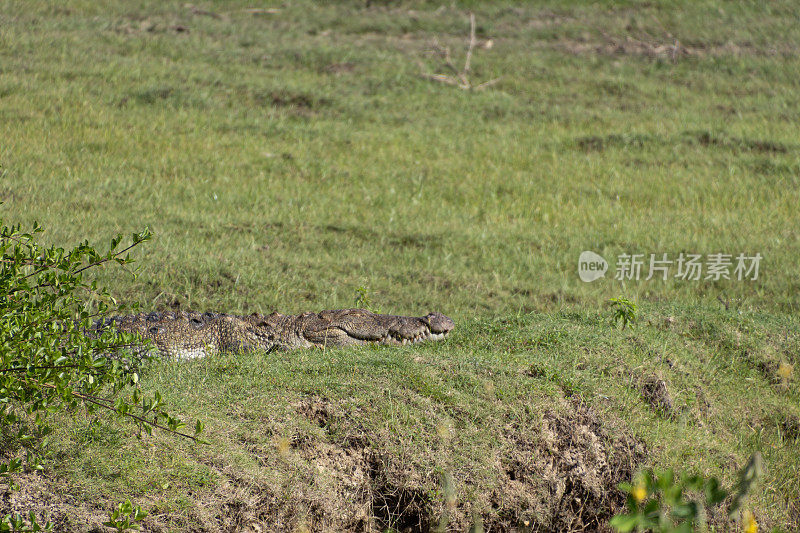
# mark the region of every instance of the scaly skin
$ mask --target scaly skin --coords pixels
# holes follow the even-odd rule
[[[423,317],[413,317],[377,314],[361,309],[342,309],[295,315],[283,315],[276,313],[265,316],[257,314],[243,316],[209,313],[153,313],[116,317],[95,323],[95,331],[110,327],[122,332],[133,333],[150,340],[161,356],[175,358],[193,358],[224,352],[288,350],[302,348],[320,348],[369,344],[402,345],[430,340],[443,340],[454,327],[453,320],[439,313],[430,313]]]

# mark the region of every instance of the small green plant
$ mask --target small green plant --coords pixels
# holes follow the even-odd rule
[[[624,297],[610,298],[609,300],[612,310],[612,324],[615,325],[621,322],[621,329],[625,329],[628,325],[633,326],[637,319],[638,311],[638,307],[636,303]]]
[[[366,309],[374,313],[380,314],[381,312],[379,308],[375,308],[373,305],[372,299],[369,293],[369,289],[363,286],[359,286],[356,290],[355,306]]]
[[[34,512],[30,511],[27,518],[19,514],[8,514],[0,520],[0,533],[10,532],[27,533],[43,531],[52,531],[53,527],[53,523],[49,521],[42,525],[38,523]]]
[[[119,504],[113,512],[109,514],[109,520],[102,524],[114,529],[118,532],[133,530],[138,530],[140,524],[136,523],[141,521],[149,514],[142,510],[140,506],[133,506],[129,499],[124,502]]]
[[[755,453],[740,472],[738,487],[734,490],[724,489],[715,477],[705,478],[701,476],[682,475],[677,478],[671,469],[658,471],[648,470],[640,474],[636,482],[620,484],[620,488],[627,493],[627,512],[613,517],[609,523],[613,528],[622,533],[637,531],[652,531],[656,533],[690,533],[696,531],[707,531],[706,510],[721,505],[730,494],[734,494],[732,502],[728,508],[728,514],[732,519],[736,518],[753,483],[760,475],[762,470],[760,453]],[[756,533],[757,524],[749,510],[743,510],[739,518],[743,530],[747,533]]]

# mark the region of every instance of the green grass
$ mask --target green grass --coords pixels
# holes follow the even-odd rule
[[[501,475],[494,460],[513,452],[505,426],[538,425],[544,412],[568,412],[578,399],[618,433],[628,432],[647,444],[647,463],[715,474],[729,480],[755,449],[766,455],[767,476],[752,504],[762,524],[800,528],[797,442],[783,434],[800,413],[796,380],[783,387],[775,376],[781,362],[798,365],[800,150],[800,23],[795,3],[716,2],[583,3],[443,2],[286,2],[277,13],[251,14],[249,2],[205,2],[196,5],[220,17],[194,13],[181,2],[0,2],[0,208],[5,221],[41,222],[51,242],[69,245],[151,227],[156,237],[137,253],[139,277],[108,269],[100,278],[119,300],[155,309],[174,305],[201,310],[294,312],[353,306],[361,286],[384,312],[418,314],[437,309],[457,320],[456,337],[439,346],[305,353],[276,358],[256,354],[151,368],[142,386],[164,391],[176,412],[205,420],[211,446],[196,446],[162,436],[131,442],[126,428],[90,428],[81,416],[60,426],[52,467],[81,502],[109,502],[129,496],[156,509],[150,519],[168,529],[217,523],[197,502],[238,502],[242,509],[283,509],[287,527],[309,522],[348,476],[315,469],[313,449],[333,463],[353,439],[387,461],[382,470],[409,489],[408,509],[427,498],[433,511],[445,505],[440,475],[452,471],[461,513],[492,513],[491,491]],[[577,275],[577,257],[585,249],[612,259],[622,253],[762,253],[761,276],[754,281],[658,281],[581,283]],[[456,64],[462,62],[468,29],[467,8],[476,11],[479,40],[492,39],[494,46],[474,50],[472,79],[501,79],[488,90],[471,92],[422,79],[441,64],[428,53],[434,37],[452,48]],[[604,301],[620,295],[637,300],[643,309],[639,328],[612,331]],[[665,381],[675,403],[674,414],[660,412],[642,400],[641,381],[651,376]],[[331,410],[322,427],[306,415],[308,401]],[[261,487],[275,498],[261,502],[248,487]]]

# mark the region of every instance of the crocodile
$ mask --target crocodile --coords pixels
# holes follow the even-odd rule
[[[96,333],[111,328],[119,332],[134,334],[145,341],[135,351],[137,355],[159,355],[167,358],[186,359],[206,356],[222,352],[262,351],[267,352],[309,348],[321,348],[372,344],[403,345],[447,338],[454,327],[454,321],[439,312],[418,317],[377,314],[364,309],[340,309],[323,311],[318,313],[308,312],[297,315],[269,314],[234,315],[217,313],[200,313],[183,311],[119,316],[97,320],[91,329]]]

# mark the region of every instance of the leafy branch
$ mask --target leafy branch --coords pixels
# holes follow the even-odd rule
[[[743,530],[748,533],[757,531],[758,526],[751,512],[742,507],[755,482],[763,473],[761,453],[755,452],[740,472],[738,485],[732,489],[725,489],[715,477],[706,478],[696,475],[682,475],[677,478],[671,469],[658,471],[648,470],[640,474],[635,482],[621,484],[620,488],[627,493],[627,512],[615,515],[609,523],[617,532],[624,533],[639,531],[652,531],[656,533],[690,533],[696,531],[708,531],[707,510],[722,505],[728,496],[734,496],[727,509],[729,517],[734,520],[738,519]]]
[[[12,475],[26,468],[42,470],[41,458],[51,432],[47,420],[48,414],[82,407],[89,412],[104,410],[134,422],[140,430],[150,434],[154,428],[197,441],[204,425],[197,421],[194,434],[181,431],[186,424],[168,412],[159,393],[144,395],[138,387],[139,375],[133,370],[139,362],[143,340],[131,334],[117,332],[112,328],[92,328],[91,319],[108,314],[119,307],[106,289],[84,279],[84,275],[108,264],[126,266],[133,262],[129,252],[152,237],[148,229],[132,234],[125,245],[123,235],[114,236],[106,250],[100,252],[86,241],[71,249],[43,245],[38,242],[43,229],[35,222],[31,231],[23,231],[20,225],[7,226],[0,222],[0,433],[6,448],[6,461],[0,463],[0,478],[13,483]],[[0,530],[34,526],[22,518],[9,516],[0,521]]]

